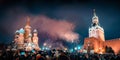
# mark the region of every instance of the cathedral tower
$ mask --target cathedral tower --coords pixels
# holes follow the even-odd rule
[[[32,42],[33,42],[35,46],[34,49],[36,50],[40,50],[39,43],[38,45],[38,41],[39,37],[38,39],[38,33],[36,29],[34,29],[33,33]]]
[[[27,17],[27,21],[25,27],[24,28],[25,32],[24,36],[25,38],[25,42],[29,42],[27,41],[31,40],[32,35],[31,32],[30,19],[31,18]]]
[[[104,30],[99,24],[99,19],[97,15],[96,14],[95,9],[92,11],[94,11],[94,15],[92,19],[92,24],[90,28],[89,29],[89,37],[92,37],[97,38],[103,41],[105,41],[104,34]]]

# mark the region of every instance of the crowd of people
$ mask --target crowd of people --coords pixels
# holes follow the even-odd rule
[[[114,55],[116,54],[89,54],[85,53],[87,54],[83,53],[75,52],[71,52],[71,53],[67,51],[59,50],[52,49],[52,50],[37,51],[33,50],[31,51],[17,50],[14,51],[10,50],[0,50],[0,60],[120,60],[120,54]]]

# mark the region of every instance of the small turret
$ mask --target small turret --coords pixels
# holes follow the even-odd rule
[[[36,29],[34,29],[33,34],[33,38],[32,39],[35,46],[36,46],[35,49],[37,50],[41,49],[39,48],[38,39],[38,33]]]

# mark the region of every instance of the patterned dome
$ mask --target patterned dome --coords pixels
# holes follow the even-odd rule
[[[36,33],[37,33],[37,30],[35,28],[33,32]]]
[[[24,34],[25,32],[23,28],[22,27],[19,31],[19,33],[20,33]]]

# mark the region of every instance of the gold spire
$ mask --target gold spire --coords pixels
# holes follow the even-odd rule
[[[27,20],[26,25],[30,26],[30,20],[29,16],[27,16]]]
[[[96,16],[96,13],[94,8],[93,11],[94,16]]]
[[[96,16],[96,13],[94,8],[93,10],[93,14],[92,21],[93,23],[98,24],[99,23],[98,16]]]

